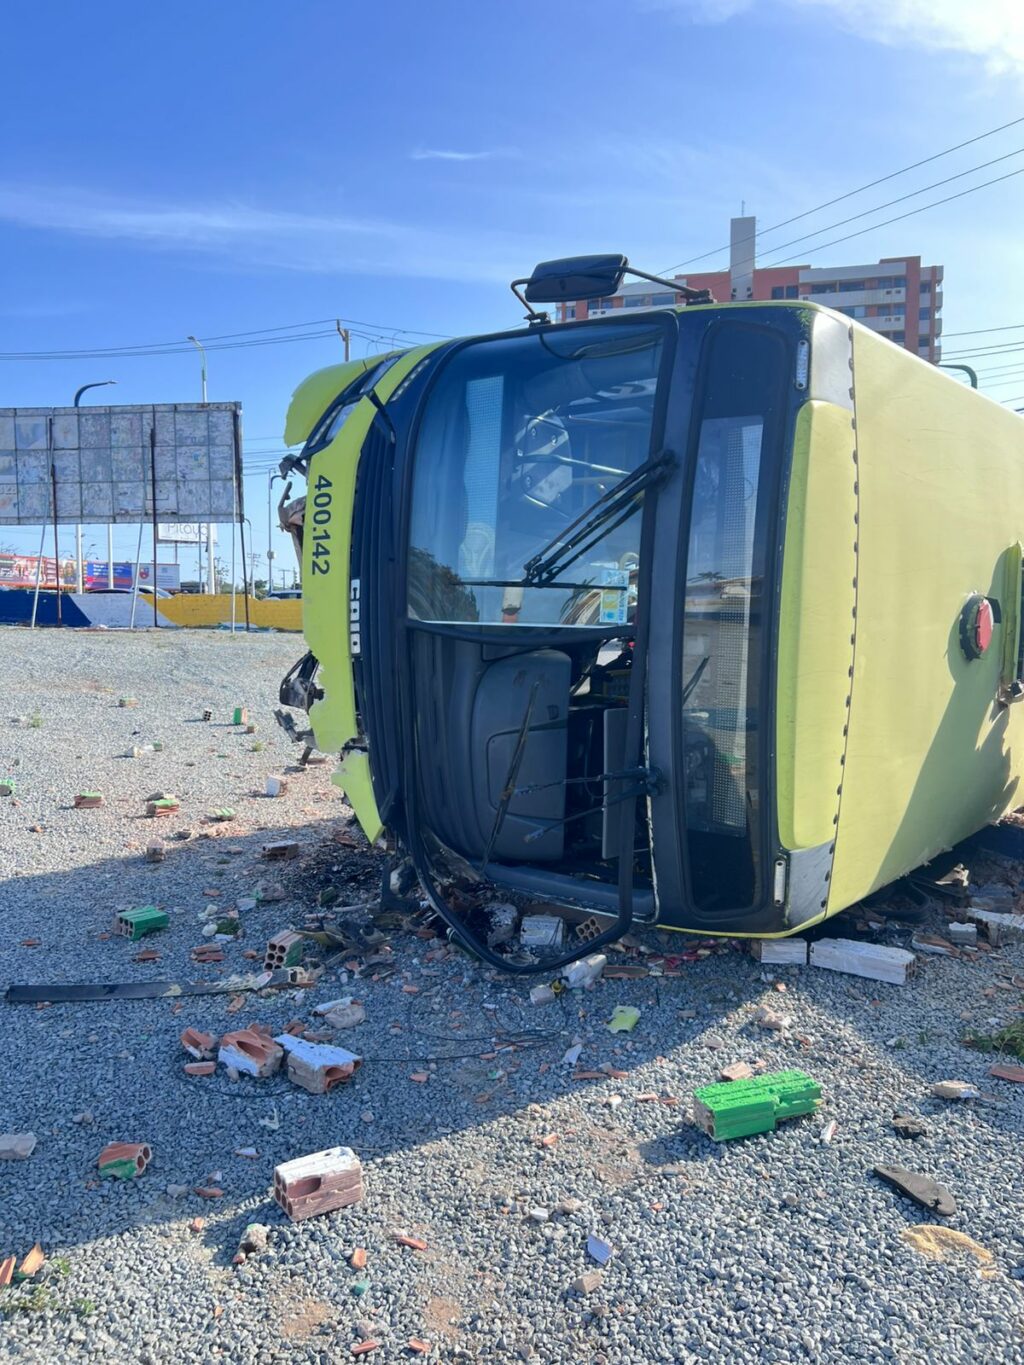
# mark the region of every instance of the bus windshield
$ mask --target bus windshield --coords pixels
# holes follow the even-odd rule
[[[531,333],[471,344],[454,353],[428,396],[415,448],[408,576],[408,613],[415,620],[446,623],[628,627],[635,610],[643,485],[587,539],[583,553],[563,556],[561,570],[546,578],[530,571],[534,560],[549,553],[596,504],[608,505],[616,487],[649,461],[658,437],[656,416],[670,324],[667,319],[650,319]]]

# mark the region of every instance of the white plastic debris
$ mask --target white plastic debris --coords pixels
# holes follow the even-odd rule
[[[556,996],[551,986],[547,984],[542,984],[532,988],[530,992],[530,997],[532,1004],[539,1005],[555,1002]]]
[[[602,975],[608,960],[606,954],[593,954],[569,964],[562,972],[563,980],[570,989],[580,989],[594,984]]]
[[[565,934],[565,921],[559,917],[546,915],[524,916],[520,929],[520,945],[525,948],[558,948],[563,946]]]

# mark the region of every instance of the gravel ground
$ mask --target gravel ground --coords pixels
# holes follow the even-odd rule
[[[254,1361],[346,1359],[365,1335],[378,1342],[372,1361],[411,1360],[410,1337],[429,1341],[432,1358],[604,1362],[1024,1362],[1023,1088],[988,1077],[989,1058],[961,1046],[962,1031],[1018,1018],[1024,948],[1005,948],[973,961],[923,958],[913,983],[900,988],[797,967],[766,970],[735,948],[637,980],[613,981],[533,1007],[526,983],[490,976],[456,951],[396,929],[390,936],[395,971],[372,968],[344,988],[335,965],[309,993],[249,994],[238,1014],[227,1014],[228,996],[1,1008],[9,1059],[0,1079],[0,1127],[39,1136],[31,1159],[0,1164],[0,1257],[41,1243],[50,1260],[34,1283],[1,1291],[3,1360]],[[194,980],[253,969],[269,935],[302,921],[325,886],[347,903],[373,894],[379,878],[373,855],[334,840],[348,813],[324,766],[295,774],[283,799],[260,796],[267,773],[287,771],[298,753],[272,722],[278,680],[302,648],[295,636],[117,635],[0,630],[0,687],[8,700],[0,731],[0,775],[15,774],[17,797],[0,799],[0,907],[7,981]],[[178,1036],[188,1024],[217,1034],[258,1021],[276,1029],[349,990],[366,1005],[367,1021],[338,1039],[366,1059],[353,1081],[320,1098],[272,1079],[185,1078]],[[729,1061],[805,1068],[823,1087],[822,1113],[763,1136],[716,1146],[690,1123],[689,1096]],[[363,1161],[367,1194],[362,1205],[291,1226],[267,1196],[276,1163],[334,1144],[352,1145]],[[874,1163],[904,1165],[945,1182],[961,1210],[949,1221],[995,1257],[985,1277],[967,1253],[931,1261],[905,1240],[906,1229],[936,1221],[869,1174]],[[210,899],[226,909],[269,879],[283,882],[287,899],[242,910],[244,938],[226,946],[223,968],[190,962]],[[153,1164],[136,1182],[97,1181],[96,1154],[113,1140],[150,1142]],[[169,911],[170,928],[138,945],[108,934],[113,913],[147,903]],[[141,817],[145,798],[158,788],[178,794],[182,813],[157,825],[169,855],[157,866],[140,856],[156,824]],[[614,1255],[591,1293],[576,1292],[590,1232],[612,1243]],[[239,1268],[230,1263],[244,1225],[255,1219],[269,1226],[269,1248]],[[953,1077],[977,1083],[987,1101],[949,1104],[930,1097],[931,1083]],[[302,841],[301,859],[269,867],[258,855],[266,839],[288,836]],[[624,1072],[599,1081],[576,1080],[561,1058],[575,1037],[583,1043],[579,1067]],[[896,1109],[921,1115],[929,1136],[904,1143],[888,1122]],[[643,1011],[633,1035],[611,1035],[604,1023],[619,1002]],[[653,934],[618,960],[653,963],[641,950],[679,951],[679,937]],[[784,1038],[755,1025],[760,1004],[794,1016]],[[227,723],[234,705],[248,705],[260,727],[253,737]],[[106,793],[103,809],[73,810],[71,798],[86,787]],[[237,820],[213,826],[202,817],[213,806],[234,806]],[[134,759],[121,755],[156,739],[166,748]],[[397,1243],[401,1231],[426,1240],[424,1252]],[[225,1195],[210,1201],[191,1192],[213,1182]],[[367,1249],[366,1271],[349,1267],[353,1248]],[[158,963],[134,963],[139,947],[159,950]],[[831,1117],[839,1129],[828,1146],[817,1135]],[[893,925],[883,939],[905,944],[910,932]]]

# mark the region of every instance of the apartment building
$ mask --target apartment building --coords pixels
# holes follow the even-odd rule
[[[941,356],[943,266],[923,265],[920,256],[887,257],[870,264],[821,267],[806,265],[757,266],[756,261],[756,217],[740,217],[731,221],[730,266],[728,270],[672,276],[672,280],[695,289],[708,289],[717,301],[808,299],[840,311],[929,362],[939,363]],[[644,281],[624,285],[615,295],[600,299],[559,305],[560,320],[606,315],[617,308],[675,307],[681,297]]]

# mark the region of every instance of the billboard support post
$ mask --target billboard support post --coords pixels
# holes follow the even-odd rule
[[[45,537],[47,526],[47,521],[44,517],[40,538],[40,544],[36,567],[36,575],[31,624],[31,628],[35,628],[43,562],[43,554],[45,546]]]
[[[242,446],[241,419],[240,411],[236,408],[233,415],[234,455],[234,494],[233,509],[238,522],[238,526],[242,566],[244,608],[245,612],[246,632],[250,632],[250,605],[249,601],[250,581],[247,571],[245,548],[245,515],[239,515],[243,485],[241,456]],[[234,570],[232,576],[234,584]]]
[[[158,535],[156,485],[156,432],[155,424],[150,426],[150,457],[152,492],[152,522],[153,574],[152,592],[153,614],[153,624],[156,628],[159,624],[157,601],[158,567]]]
[[[115,585],[113,551],[113,524],[108,522],[107,531],[107,568],[108,588],[113,590]]]
[[[132,587],[132,600],[129,629],[134,629],[136,610],[138,599],[138,588],[140,572],[142,543],[144,523],[139,522],[137,549]]]
[[[57,499],[57,483],[56,468],[53,453],[53,420],[51,416],[47,421],[48,441],[48,453],[50,457],[50,467],[53,502],[54,535],[57,625],[62,626],[62,602],[58,534]]]

